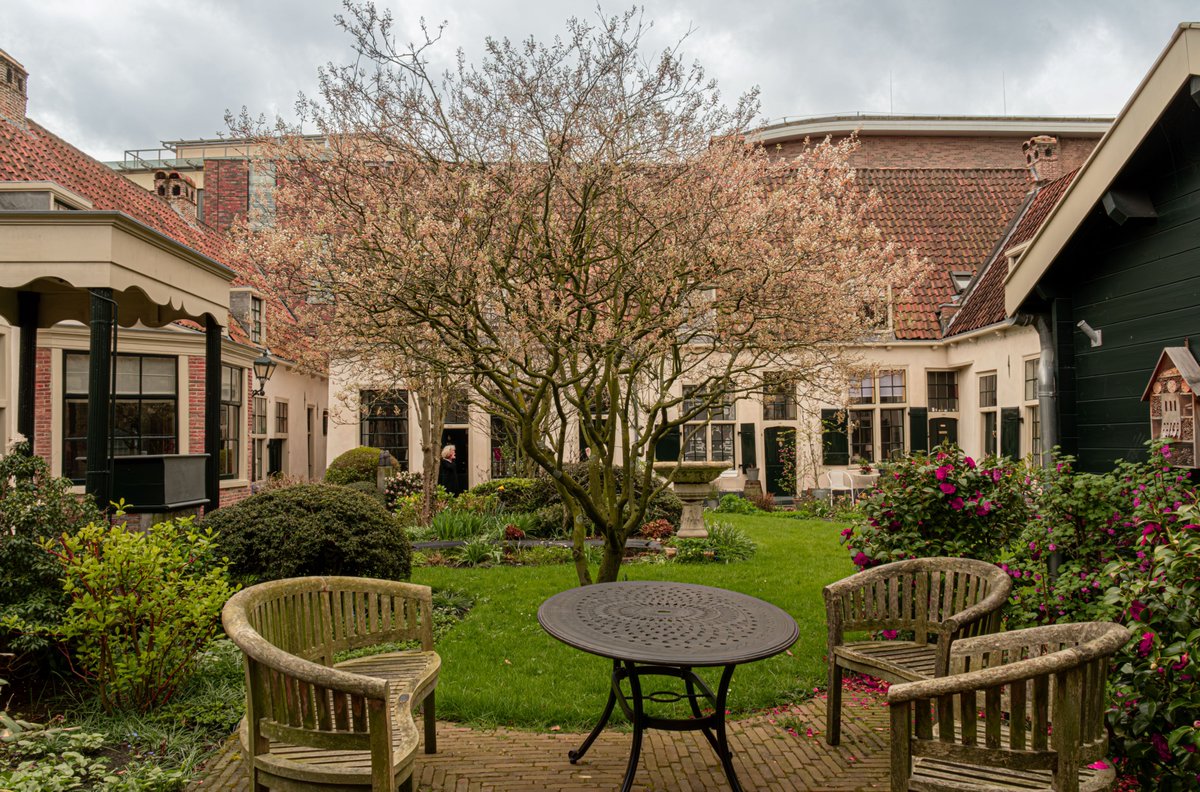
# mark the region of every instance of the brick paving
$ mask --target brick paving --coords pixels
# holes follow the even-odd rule
[[[888,723],[886,706],[877,694],[847,689],[844,694],[843,743],[835,749],[824,744],[824,700],[820,698],[782,710],[729,722],[729,736],[735,769],[746,792],[841,792],[888,789]],[[627,731],[605,730],[579,765],[570,765],[565,754],[583,740],[583,734],[525,732],[505,729],[479,730],[452,723],[438,724],[439,754],[416,754],[416,788],[422,792],[582,792],[619,788],[626,766],[631,735]],[[648,731],[645,738],[634,788],[635,792],[703,792],[728,789],[718,759],[701,734]],[[188,791],[229,790],[249,792],[235,736],[209,761]]]

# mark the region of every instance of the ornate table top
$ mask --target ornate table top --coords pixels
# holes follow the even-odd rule
[[[588,585],[564,591],[546,600],[538,610],[538,621],[550,635],[571,646],[603,657],[645,664],[698,667],[734,665],[770,657],[789,647],[798,638],[798,628],[793,618],[777,606],[738,592],[692,584],[651,581],[631,581]]]

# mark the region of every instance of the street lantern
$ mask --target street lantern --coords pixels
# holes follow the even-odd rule
[[[271,355],[268,349],[263,348],[261,356],[255,359],[252,364],[254,375],[258,381],[258,388],[254,391],[252,395],[257,396],[262,396],[265,392],[265,386],[272,376],[277,366],[277,362]]]

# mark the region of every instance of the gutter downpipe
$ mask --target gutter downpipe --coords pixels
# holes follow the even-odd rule
[[[1059,444],[1056,383],[1056,349],[1053,337],[1051,319],[1049,313],[1019,313],[1014,318],[1017,325],[1034,327],[1038,333],[1040,350],[1037,385],[1039,415],[1041,422],[1042,466],[1047,469],[1056,462],[1050,451]],[[1047,559],[1048,574],[1056,580],[1063,559],[1061,551],[1054,551]]]
[[[1059,433],[1057,407],[1056,376],[1056,350],[1049,313],[1018,313],[1014,318],[1016,326],[1033,326],[1038,333],[1040,350],[1037,384],[1037,391],[1041,429],[1041,442],[1043,450],[1043,467],[1048,467],[1054,463],[1052,455],[1048,452],[1059,444]]]

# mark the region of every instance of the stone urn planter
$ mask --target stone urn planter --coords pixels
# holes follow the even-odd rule
[[[683,503],[683,508],[680,528],[676,535],[682,538],[706,538],[708,533],[703,520],[703,508],[704,502],[710,491],[712,482],[723,472],[731,466],[726,462],[658,462],[653,465],[656,472],[671,482],[676,493]]]

